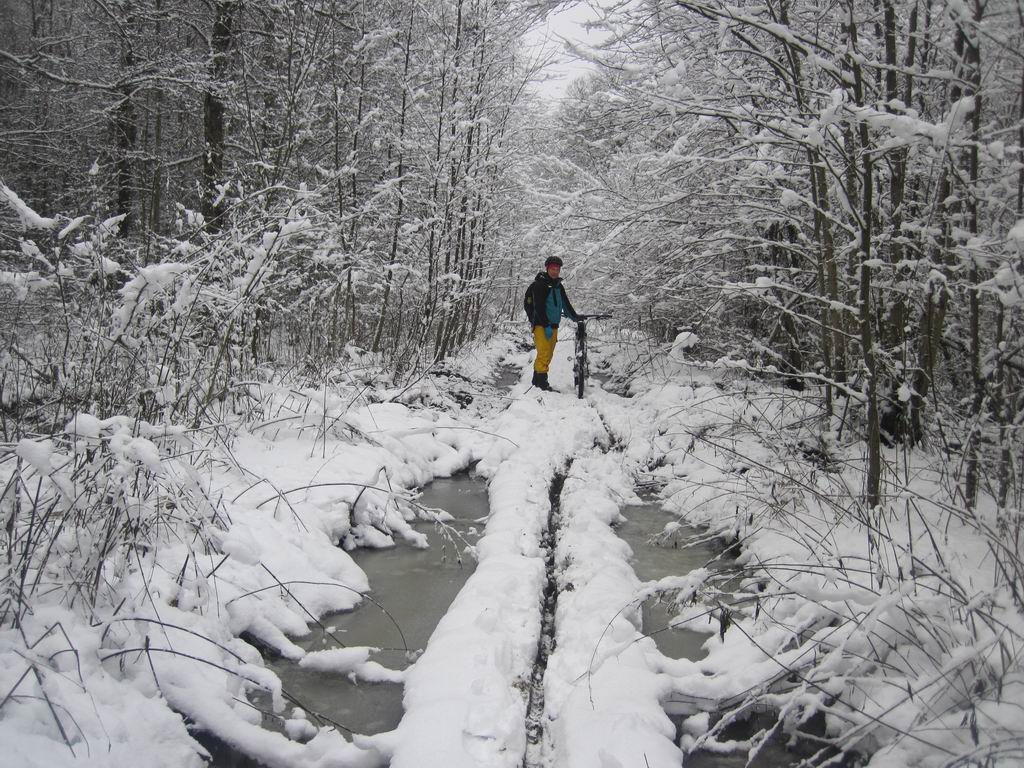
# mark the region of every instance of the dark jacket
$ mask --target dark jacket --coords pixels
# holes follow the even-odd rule
[[[578,317],[570,302],[560,279],[553,279],[544,271],[538,273],[536,277],[527,290],[524,299],[524,308],[532,326],[558,326],[561,319],[548,317],[547,306],[550,291],[555,290],[560,291],[564,315],[575,321]]]

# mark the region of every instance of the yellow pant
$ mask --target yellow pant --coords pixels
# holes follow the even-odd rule
[[[534,338],[537,353],[534,368],[534,372],[546,374],[548,373],[557,340],[558,329],[554,328],[550,339],[547,338],[544,328],[536,325],[533,329]]]

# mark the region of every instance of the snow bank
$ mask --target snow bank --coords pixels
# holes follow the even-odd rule
[[[548,489],[555,473],[576,453],[593,445],[604,433],[591,411],[567,395],[552,394],[537,397],[519,396],[488,430],[501,436],[478,465],[478,471],[489,478],[490,516],[477,548],[479,564],[432,635],[422,657],[406,672],[405,715],[396,731],[374,738],[373,744],[390,755],[391,768],[474,768],[478,766],[509,767],[521,765],[526,747],[524,693],[528,684],[540,633],[540,606],[545,577],[544,552],[541,543],[550,509]]]
[[[355,608],[371,585],[344,547],[420,542],[409,522],[419,514],[411,490],[438,476],[448,476],[482,455],[494,440],[449,415],[411,409],[395,403],[358,403],[358,390],[307,393],[268,385],[261,395],[278,422],[237,433],[231,444],[200,445],[195,432],[174,426],[77,413],[52,440],[25,440],[9,447],[10,459],[0,463],[0,490],[7,486],[17,463],[34,493],[57,510],[79,506],[49,550],[49,568],[74,576],[73,585],[99,585],[89,601],[51,588],[48,576],[20,630],[0,630],[0,690],[13,693],[0,710],[0,738],[16,766],[201,766],[204,751],[187,732],[183,718],[269,766],[379,766],[382,758],[373,746],[321,726],[312,713],[286,716],[282,685],[244,636],[306,666],[347,673],[369,682],[400,682],[403,675],[367,659],[368,649],[332,649],[309,655],[293,641],[324,613]],[[245,701],[252,690],[267,694],[285,733],[264,729],[261,715]],[[118,507],[96,498],[95,478],[107,483]],[[122,540],[104,533],[109,522],[123,536],[142,526],[143,536]]]
[[[856,500],[865,461],[859,442],[841,445],[815,420],[812,403],[785,397],[766,384],[697,383],[689,386],[639,382],[632,441],[650,439],[647,477],[662,484],[664,504],[688,523],[708,526],[711,533],[742,548],[737,562],[746,578],[721,595],[711,584],[701,584],[697,608],[683,611],[676,620],[707,622],[709,613],[718,629],[704,644],[708,655],[695,665],[665,665],[675,689],[667,705],[685,712],[768,707],[779,710],[779,733],[791,736],[822,712],[827,735],[843,748],[871,755],[871,766],[945,765],[952,755],[966,755],[1021,738],[1011,712],[1024,706],[1024,692],[1017,663],[995,649],[1020,647],[1024,624],[1006,587],[997,583],[986,538],[996,528],[997,512],[987,499],[970,515],[963,514],[945,481],[943,461],[922,451],[884,456],[887,466],[900,468],[900,491],[875,510],[864,509]],[[756,751],[764,732],[750,741],[728,742],[719,728],[695,718],[683,729],[685,749]],[[658,425],[647,434],[636,425]]]
[[[663,661],[652,639],[642,635],[640,603],[636,598],[640,583],[629,564],[630,548],[611,530],[621,504],[634,498],[632,478],[624,472],[620,455],[604,454],[576,460],[563,488],[556,560],[559,590],[556,617],[556,644],[548,663],[545,680],[545,713],[550,725],[545,761],[560,768],[627,765],[675,768],[681,764],[682,754],[673,741],[674,727],[660,704],[672,691],[672,678],[659,673]]]

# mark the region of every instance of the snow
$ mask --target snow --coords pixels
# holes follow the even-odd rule
[[[557,608],[555,649],[548,663],[545,681],[545,715],[552,724],[547,745],[549,764],[560,766],[628,765],[679,766],[683,756],[673,742],[674,728],[660,703],[671,692],[672,678],[659,673],[660,656],[651,639],[641,634],[639,603],[634,599],[640,585],[628,562],[630,548],[616,536],[611,526],[619,517],[619,504],[634,498],[631,475],[615,453],[576,458],[565,484],[561,508],[561,528],[556,555],[561,590]]]
[[[15,272],[0,270],[0,285],[9,288],[17,301],[24,300],[30,292],[45,289],[53,286],[53,282],[40,276],[37,272]]]
[[[964,702],[978,679],[1004,679],[1001,697],[973,697],[983,744],[1014,737],[1024,693],[1014,656],[998,652],[1023,630],[1006,589],[994,580],[982,531],[997,520],[991,507],[979,507],[976,520],[947,514],[955,506],[934,456],[923,453],[899,460],[906,486],[876,511],[832,503],[858,482],[859,445],[823,435],[815,446],[835,458],[834,468],[807,463],[809,407],[766,382],[751,382],[742,360],[700,365],[668,357],[631,384],[629,400],[593,384],[585,401],[564,393],[539,393],[522,381],[508,397],[457,410],[430,376],[413,387],[378,388],[370,400],[358,380],[328,388],[255,383],[266,406],[264,419],[235,427],[230,446],[209,445],[183,426],[77,413],[50,438],[22,439],[11,448],[35,495],[92,523],[55,534],[49,565],[91,583],[110,514],[139,525],[144,545],[106,557],[97,598],[89,609],[52,591],[38,597],[20,632],[0,631],[0,690],[15,692],[0,710],[0,736],[14,765],[200,766],[203,753],[184,726],[183,717],[270,766],[488,766],[678,766],[691,749],[749,752],[758,743],[725,739],[711,712],[749,702],[781,708],[789,726],[823,712],[828,734],[870,754],[872,766],[941,765],[945,750],[961,753],[973,748]],[[366,645],[306,651],[297,642],[321,616],[358,607],[373,588],[351,555],[355,547],[424,546],[413,527],[416,488],[474,464],[487,483],[490,512],[474,552],[478,565],[409,669],[387,670]],[[739,542],[743,580],[726,585],[711,567],[641,583],[632,569],[630,549],[614,532],[623,509],[634,502],[637,476],[657,485],[667,513],[662,535],[670,541],[695,524],[725,542]],[[394,732],[345,735],[287,703],[282,683],[260,657],[256,644],[324,677],[347,676],[361,685],[403,685],[404,715]],[[703,658],[668,659],[642,631],[639,604],[654,597],[674,602],[673,624],[703,633]],[[528,693],[543,627],[540,606],[549,581],[557,587],[551,651],[544,674],[540,742],[527,738]],[[507,350],[466,357],[455,367],[481,381],[503,357],[527,368],[527,356]],[[265,696],[280,728],[267,730],[246,698],[255,691]],[[569,390],[568,344],[561,344],[551,374],[554,386]],[[124,294],[136,296],[177,279],[170,271],[149,275]],[[551,482],[566,475],[553,517]],[[683,331],[671,346],[691,348],[697,337]],[[907,640],[926,628],[936,633],[920,646]],[[915,730],[925,741],[892,738],[899,730]],[[669,713],[686,715],[678,741]],[[890,540],[873,532],[898,517]],[[15,462],[0,464],[5,489]],[[869,660],[878,647],[887,649],[879,665]],[[553,526],[553,552],[544,545],[549,524]],[[205,452],[218,460],[202,463],[189,458]]]
[[[69,221],[67,225],[58,233],[58,239],[62,240],[66,238],[80,227],[85,222],[88,217],[84,216],[79,216]]]
[[[378,663],[369,659],[370,653],[379,650],[378,648],[362,647],[347,647],[307,653],[298,662],[299,667],[312,670],[337,674],[347,674],[354,679],[379,683],[383,682],[398,683],[403,682],[404,674],[400,671],[387,669]]]
[[[578,409],[549,409],[541,398],[519,397],[502,413],[490,430],[501,436],[480,461],[476,471],[489,478],[490,514],[484,535],[477,544],[478,567],[437,627],[422,656],[407,673],[404,698],[405,716],[392,738],[391,767],[519,766],[525,750],[525,703],[518,688],[529,676],[541,630],[537,609],[544,584],[544,556],[541,539],[550,505],[547,494],[554,472],[582,448],[592,445],[601,432],[592,419],[581,418]]]
[[[672,352],[673,356],[678,356],[686,350],[696,347],[700,342],[700,338],[696,334],[689,331],[681,331],[675,338],[672,343]]]
[[[115,334],[120,334],[126,331],[129,325],[146,305],[160,295],[171,292],[190,268],[187,264],[167,262],[138,268],[134,277],[123,285],[119,290],[121,305],[115,308],[112,313]],[[171,308],[180,311],[187,302],[188,292],[183,291]]]
[[[788,189],[784,189],[780,196],[780,204],[785,208],[790,209],[798,207],[804,204],[803,198],[798,194],[792,190]]]
[[[190,439],[177,427],[78,413],[64,427],[67,443],[25,439],[16,446],[16,455],[41,478],[53,483],[68,499],[83,498],[82,478],[69,472],[72,463],[99,449],[128,481],[138,468],[217,502],[207,550],[191,546],[192,536],[166,538],[145,570],[130,569],[119,576],[127,604],[99,607],[101,622],[43,603],[26,622],[25,633],[34,640],[56,621],[71,630],[83,687],[50,689],[83,730],[67,749],[39,695],[14,708],[9,702],[0,721],[0,739],[18,741],[26,765],[60,765],[93,752],[102,765],[137,764],[142,754],[149,765],[200,765],[198,749],[169,705],[230,744],[272,765],[377,765],[381,759],[373,748],[358,746],[328,728],[303,745],[262,729],[238,699],[247,687],[270,691],[280,712],[280,681],[262,665],[253,647],[236,639],[243,632],[299,663],[354,675],[368,683],[400,683],[402,675],[366,658],[366,650],[339,649],[309,655],[288,638],[306,634],[311,617],[356,606],[370,586],[340,542],[373,525],[390,528],[396,536],[408,531],[409,489],[465,466],[479,454],[480,435],[474,430],[444,430],[461,424],[446,414],[418,411],[392,402],[351,408],[351,393],[327,400],[325,412],[323,397],[281,392],[277,410],[302,416],[274,429],[238,434],[228,463],[203,478],[174,458],[179,441]],[[354,442],[341,431],[326,442],[309,439],[306,424],[340,420],[342,414],[349,429],[373,425],[374,437]],[[0,673],[0,686],[6,691],[19,684],[27,694],[38,687],[32,677],[17,681],[27,667],[19,660]],[[147,717],[151,727],[134,727],[130,710],[160,712]],[[18,643],[14,636],[0,634],[0,648],[6,656]],[[106,705],[98,692],[104,685],[125,710]],[[312,726],[292,723],[285,730],[308,739]],[[77,697],[87,710],[96,699],[101,709],[89,717],[80,713]],[[20,739],[26,717],[39,737]],[[71,557],[81,542],[58,540]],[[110,738],[120,739],[112,750],[96,748]]]
[[[30,207],[12,190],[0,181],[0,197],[5,198],[9,206],[18,217],[24,230],[36,229],[46,230],[55,228],[59,223],[56,219],[40,216]]]
[[[1017,221],[1008,233],[1008,240],[1015,245],[1019,252],[1024,252],[1024,219],[1022,219]]]

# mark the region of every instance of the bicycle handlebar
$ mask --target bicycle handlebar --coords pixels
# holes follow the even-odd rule
[[[577,319],[582,321],[591,320],[609,319],[613,316],[610,314],[592,314],[586,315],[582,314],[578,314]]]

